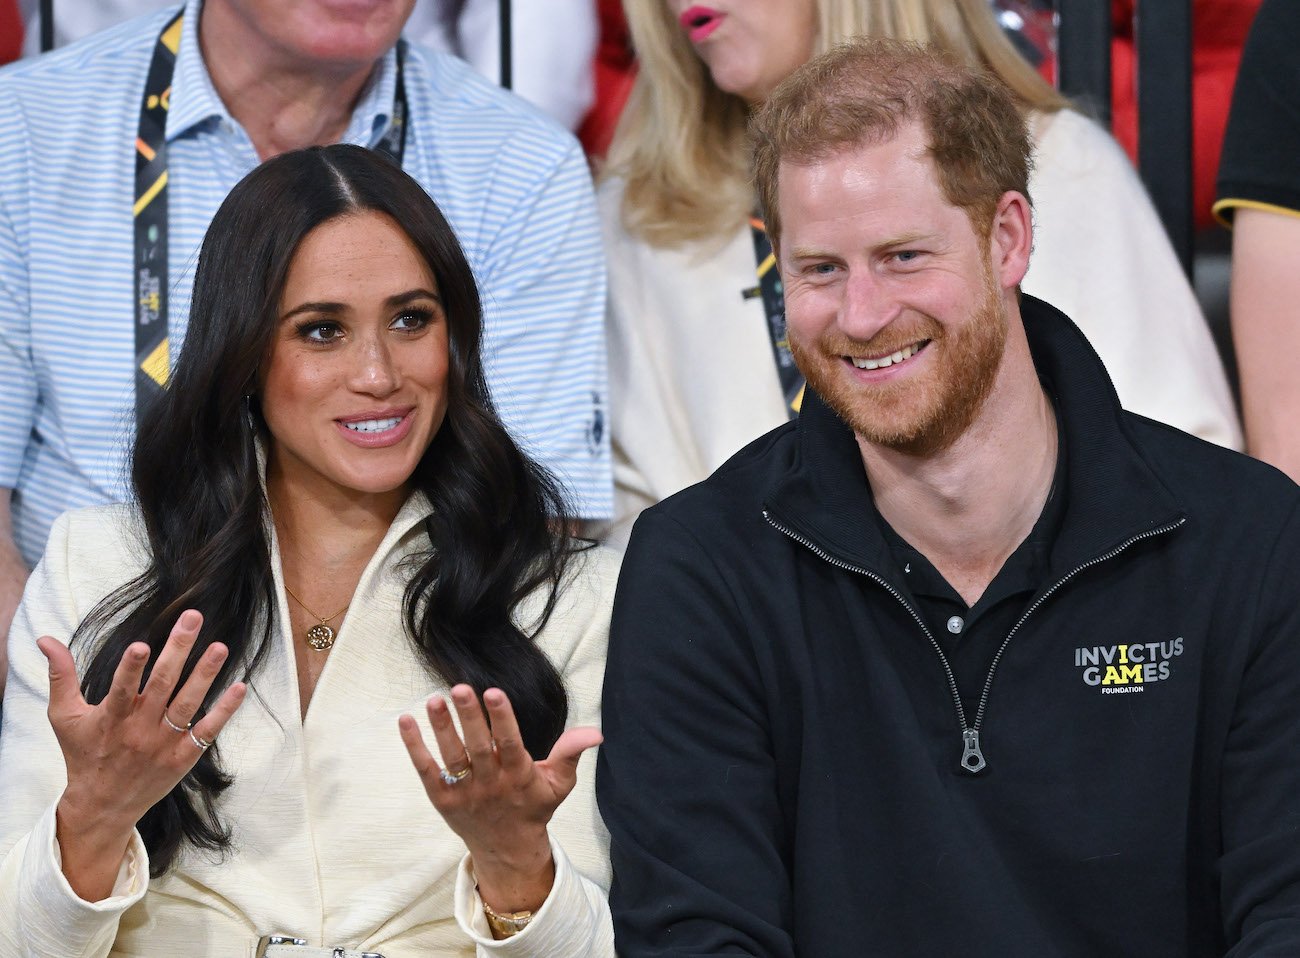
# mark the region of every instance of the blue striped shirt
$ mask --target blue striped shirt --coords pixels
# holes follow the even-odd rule
[[[52,54],[0,69],[0,466],[0,487],[12,488],[16,539],[28,563],[38,559],[53,518],[68,508],[122,498],[128,493],[126,463],[134,426],[133,232],[134,148],[144,81],[158,34],[176,8],[128,22]],[[613,511],[605,410],[604,269],[589,173],[577,142],[518,98],[498,89],[457,59],[412,46],[403,68],[409,109],[404,168],[432,194],[457,233],[474,270],[484,302],[484,362],[494,399],[512,435],[564,482],[578,515],[602,519]],[[186,327],[193,270],[202,235],[224,196],[258,161],[253,145],[221,101],[205,68],[197,37],[200,0],[189,0],[167,118],[171,356],[175,358]],[[358,103],[344,141],[373,147],[387,129],[395,85],[395,53],[389,51]]]

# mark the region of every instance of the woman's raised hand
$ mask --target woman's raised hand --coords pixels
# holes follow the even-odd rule
[[[88,704],[81,693],[73,657],[67,647],[49,635],[40,638],[37,645],[50,663],[49,718],[65,760],[68,782],[57,808],[57,832],[65,877],[83,900],[98,901],[110,894],[135,825],[148,809],[168,794],[186,775],[244,700],[245,684],[233,683],[201,720],[190,726],[228,654],[225,646],[214,642],[203,654],[183,686],[172,696],[203,622],[197,610],[185,610],[177,621],[142,690],[141,682],[150,651],[144,642],[133,643],[125,650],[106,696],[97,706]]]
[[[525,749],[512,707],[504,691],[489,688],[483,695],[487,718],[471,686],[459,684],[450,690],[465,739],[458,736],[446,701],[440,696],[430,697],[427,706],[430,722],[447,768],[440,767],[427,748],[412,716],[399,718],[400,733],[431,802],[470,850],[481,899],[496,912],[536,911],[545,900],[553,883],[554,869],[546,828],[555,810],[574,788],[580,754],[603,741],[600,730],[586,726],[565,730],[544,761],[534,761]]]

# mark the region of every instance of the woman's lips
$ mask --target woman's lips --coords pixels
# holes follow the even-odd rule
[[[692,43],[698,43],[704,40],[716,30],[725,18],[725,14],[711,8],[700,6],[691,6],[680,15],[679,21]]]
[[[414,408],[409,408],[403,412],[388,412],[368,415],[364,417],[356,416],[335,420],[336,426],[343,437],[353,444],[365,448],[380,448],[390,446],[402,441],[411,432]]]

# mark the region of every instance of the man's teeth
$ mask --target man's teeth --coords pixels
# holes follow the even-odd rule
[[[347,428],[353,431],[365,433],[372,433],[385,431],[393,428],[402,421],[402,417],[392,417],[383,419],[370,420],[342,423]]]
[[[850,357],[856,368],[870,370],[887,367],[904,361],[919,352],[922,344],[913,344],[895,352],[891,355],[875,359],[871,359]]]

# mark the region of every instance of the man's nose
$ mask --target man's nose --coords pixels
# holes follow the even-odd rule
[[[840,332],[860,342],[868,341],[897,318],[901,310],[899,299],[888,282],[875,275],[868,268],[850,271],[844,284],[837,321]]]

